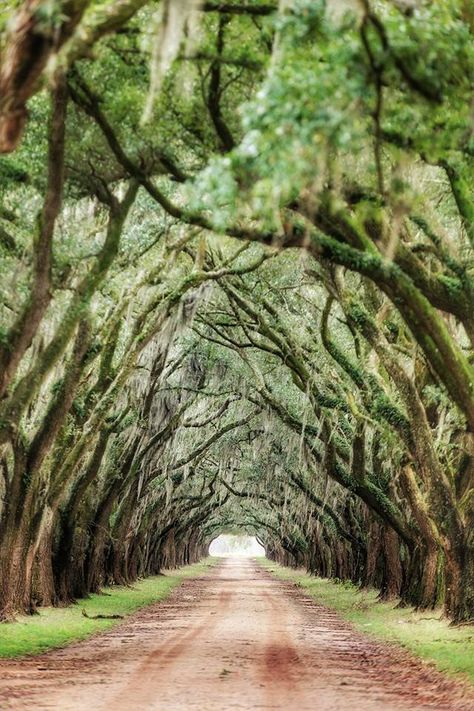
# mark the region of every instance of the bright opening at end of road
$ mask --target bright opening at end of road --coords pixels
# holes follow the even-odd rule
[[[222,534],[212,541],[209,550],[210,555],[216,557],[228,556],[249,557],[265,557],[265,552],[264,547],[260,545],[255,537],[247,535]]]

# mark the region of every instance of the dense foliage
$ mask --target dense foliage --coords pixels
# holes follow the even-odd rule
[[[1,12],[0,155],[0,392],[0,615],[4,620],[42,604],[62,604],[110,582],[126,582],[201,557],[216,534],[244,529],[258,536],[270,557],[325,575],[379,588],[382,596],[427,608],[440,604],[457,622],[474,618],[474,136],[472,90],[474,75],[474,14],[468,1],[294,0],[274,4],[258,0],[195,3],[191,0],[27,0],[7,2]]]

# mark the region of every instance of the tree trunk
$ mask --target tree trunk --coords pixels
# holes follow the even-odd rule
[[[383,579],[381,588],[380,599],[385,601],[392,600],[399,597],[402,588],[403,574],[400,556],[400,543],[397,535],[391,527],[384,527],[383,536],[383,546],[385,561]]]
[[[58,598],[56,591],[53,569],[52,555],[54,532],[54,516],[52,511],[50,511],[48,519],[44,526],[37,552],[35,565],[37,573],[37,580],[36,584],[38,603],[44,606],[51,606],[57,604]]]
[[[18,531],[9,530],[3,537],[0,555],[0,621],[12,620],[17,613],[28,614],[32,611],[32,604],[27,591],[27,560],[29,545],[29,537],[22,526]]]

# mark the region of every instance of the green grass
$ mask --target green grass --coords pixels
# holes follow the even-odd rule
[[[409,650],[416,656],[433,663],[442,671],[451,674],[460,674],[474,683],[474,626],[452,627],[442,616],[441,610],[417,612],[410,608],[396,609],[396,603],[385,603],[377,602],[377,590],[360,590],[350,583],[340,583],[311,576],[303,571],[285,568],[265,559],[259,559],[260,564],[282,579],[294,582],[318,602],[336,610],[357,628],[378,638],[399,644]]]
[[[100,620],[88,619],[81,614],[84,608],[89,615],[104,614],[108,615],[115,614],[126,616],[151,603],[165,599],[175,587],[187,578],[199,576],[219,561],[215,558],[209,558],[201,562],[172,571],[168,571],[163,575],[152,577],[136,582],[130,587],[115,586],[104,589],[104,594],[96,594],[73,605],[62,608],[40,608],[38,615],[18,617],[16,622],[0,624],[0,657],[6,658],[39,653],[48,649],[63,646],[73,641],[84,639],[98,632],[103,631],[122,621],[120,620]]]

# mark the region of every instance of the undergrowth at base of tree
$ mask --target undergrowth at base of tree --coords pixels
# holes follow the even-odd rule
[[[356,628],[377,638],[396,643],[407,649],[416,656],[433,663],[442,671],[451,674],[460,674],[474,684],[474,626],[451,627],[448,620],[443,619],[441,610],[416,611],[411,608],[397,608],[397,602],[381,602],[377,600],[378,590],[361,590],[350,582],[337,582],[311,576],[303,571],[286,568],[266,559],[259,559],[260,564],[281,579],[295,582],[299,586],[310,596],[320,603],[338,611],[343,618],[353,623]]]
[[[184,579],[201,575],[218,562],[218,558],[209,558],[198,563],[135,582],[131,587],[116,586],[105,588],[103,594],[95,594],[72,605],[61,608],[39,608],[38,615],[18,617],[15,622],[0,625],[0,658],[7,658],[39,653],[52,648],[61,647],[71,642],[84,639],[98,632],[106,630],[120,622],[120,619],[93,619],[93,615],[118,615],[126,617],[137,610],[154,602],[164,600]],[[82,614],[83,609],[88,613],[89,619]]]

